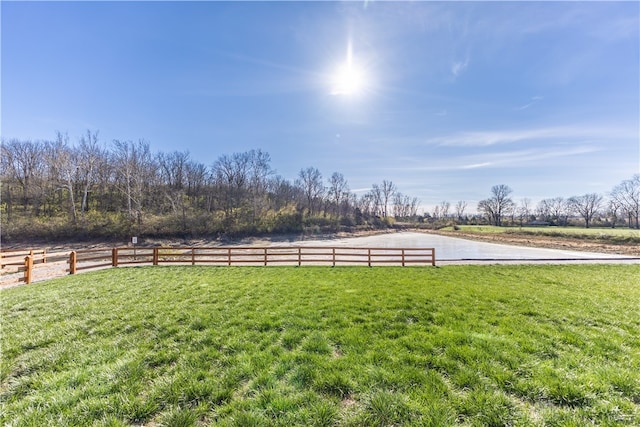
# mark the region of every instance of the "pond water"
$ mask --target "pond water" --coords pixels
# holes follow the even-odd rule
[[[639,259],[621,255],[527,247],[475,241],[426,233],[412,232],[398,232],[371,236],[318,240],[308,240],[288,242],[289,245],[366,247],[387,248],[434,247],[438,263],[450,261],[455,262],[520,261],[599,261],[634,261]]]

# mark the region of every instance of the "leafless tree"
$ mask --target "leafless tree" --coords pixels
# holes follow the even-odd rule
[[[594,217],[601,207],[603,199],[601,195],[594,193],[590,193],[580,196],[575,196],[569,199],[569,203],[574,211],[578,213],[585,221],[585,227],[589,228]]]
[[[493,186],[491,190],[492,196],[488,199],[481,200],[478,205],[478,211],[486,215],[490,223],[497,226],[501,226],[503,215],[508,214],[514,207],[514,201],[509,197],[512,192],[512,189],[506,185],[502,184]]]
[[[417,216],[417,210],[419,202],[417,198],[412,198],[399,192],[395,192],[393,209],[394,213],[394,217],[399,218],[411,218]]]
[[[449,217],[450,203],[451,202],[446,201],[442,201],[439,206],[439,213],[442,218],[445,219]]]
[[[157,168],[151,153],[148,142],[140,140],[136,143],[129,141],[114,140],[113,145],[113,153],[114,165],[117,175],[118,186],[125,199],[127,213],[130,220],[136,220],[139,226],[142,224],[144,206],[146,199],[149,195],[148,189],[154,185]]]
[[[80,138],[78,148],[78,171],[80,175],[82,190],[82,195],[80,211],[82,215],[88,210],[89,194],[96,181],[96,170],[100,168],[102,162],[106,161],[106,154],[98,142],[98,132],[87,130],[86,134]]]
[[[517,211],[520,226],[521,228],[523,224],[525,220],[526,220],[530,217],[531,213],[531,200],[528,198],[524,198],[520,200],[519,208],[518,206]]]
[[[161,183],[161,192],[163,196],[163,200],[167,201],[174,216],[180,216],[181,220],[181,226],[183,231],[187,229],[187,217],[186,182],[187,170],[189,162],[189,155],[188,151],[174,151],[170,153],[158,153],[156,157]],[[162,205],[161,201],[157,201],[156,205]]]
[[[293,185],[287,180],[279,175],[277,175],[269,180],[268,187],[269,197],[272,209],[277,212],[291,205],[295,205],[297,200],[299,199],[300,188]]]
[[[247,153],[235,153],[232,155],[222,155],[213,165],[213,174],[215,185],[224,213],[225,221],[229,222],[233,219],[237,218],[239,213],[243,206],[250,179],[250,155]]]
[[[464,215],[465,210],[467,207],[467,202],[462,200],[461,200],[457,202],[455,206],[456,216],[458,220],[458,221],[462,221],[462,219]]]
[[[636,174],[631,179],[625,180],[616,186],[614,188],[611,193],[611,199],[617,201],[627,216],[628,224],[630,228],[634,227],[640,230],[640,174]]]
[[[375,215],[375,211],[374,198],[373,193],[370,191],[358,198],[357,203],[357,207],[364,216]]]
[[[404,195],[400,192],[396,192],[394,196],[393,203],[393,215],[396,219],[403,218],[407,217],[407,204]]]
[[[40,141],[33,141],[29,140],[23,141],[13,139],[2,143],[3,172],[11,177],[21,189],[21,195],[24,211],[26,212],[36,194],[35,187],[42,184],[37,182],[42,178],[40,175],[44,169],[43,160],[44,144]]]
[[[77,174],[79,167],[77,154],[73,148],[69,146],[69,136],[58,131],[55,142],[51,142],[46,145],[45,156],[46,162],[49,167],[49,181],[55,183],[56,190],[64,192],[68,201],[68,209],[70,221],[75,225],[77,221],[77,211],[74,185],[77,181]]]
[[[190,200],[192,205],[197,206],[199,200],[205,200],[205,187],[206,189],[209,174],[205,165],[202,163],[191,160],[186,165],[186,170],[185,174],[186,178],[186,193]]]
[[[558,225],[566,225],[570,214],[571,214],[571,206],[565,198],[561,197],[557,197],[553,198],[549,198],[541,200],[538,205],[537,211],[542,220],[555,223]]]
[[[316,207],[324,194],[325,190],[322,179],[322,175],[318,169],[313,167],[308,167],[308,168],[300,170],[296,184],[302,191],[305,197],[306,202],[306,206],[309,216],[313,216],[316,212]]]
[[[371,197],[371,209],[372,215],[377,216],[384,216],[383,199],[383,195],[381,187],[377,184],[373,184],[371,189],[369,193]]]
[[[334,213],[336,216],[340,216],[340,211],[344,200],[348,200],[349,190],[348,184],[346,178],[342,174],[338,172],[334,172],[331,176],[329,181],[328,194],[329,200],[332,204],[334,208]]]
[[[268,153],[259,149],[252,149],[246,153],[249,159],[249,170],[248,193],[250,208],[250,222],[255,224],[268,206],[267,188],[269,179],[275,173],[271,167],[271,158]]]
[[[383,180],[381,187],[380,186],[381,192],[382,216],[385,218],[388,216],[388,208],[393,198],[394,193],[398,190],[394,183],[391,181]]]
[[[610,198],[608,202],[607,215],[609,216],[611,223],[611,228],[615,228],[618,221],[618,214],[622,208],[622,204],[614,198]]]

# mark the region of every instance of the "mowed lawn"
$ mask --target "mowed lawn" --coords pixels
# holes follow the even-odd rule
[[[525,266],[457,266],[414,268],[388,267],[145,267],[110,269],[2,291],[1,425],[19,426],[120,426],[125,425],[174,426],[214,425],[229,426],[307,425],[312,426],[448,426],[530,426],[640,425],[640,265],[533,265]]]

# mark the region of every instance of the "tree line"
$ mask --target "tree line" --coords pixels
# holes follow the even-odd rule
[[[588,193],[567,198],[561,197],[548,198],[540,201],[534,209],[530,199],[524,198],[517,204],[511,197],[513,190],[508,186],[503,184],[492,187],[490,197],[479,202],[477,209],[489,224],[501,226],[506,219],[511,225],[535,224],[540,225],[557,225],[564,226],[569,225],[570,219],[578,218],[587,229],[596,222],[602,225],[613,227],[620,225],[638,229],[640,225],[640,174],[636,174],[631,178],[623,181],[612,189],[606,197],[597,193]]]
[[[369,191],[359,196],[350,190],[347,179],[339,172],[333,172],[327,180],[316,167],[303,167],[293,182],[283,178],[272,168],[270,154],[259,149],[222,155],[210,166],[191,158],[188,151],[153,152],[148,141],[113,140],[110,144],[103,144],[95,131],[88,131],[73,143],[67,134],[57,133],[54,140],[3,140],[1,150],[2,203],[3,239],[35,237],[63,238],[149,236],[241,235],[265,233],[338,230],[342,227],[378,227],[387,225],[393,220],[417,220],[419,199],[401,193],[391,180],[374,183]]]
[[[100,142],[97,132],[88,131],[73,143],[67,134],[57,133],[54,140],[2,140],[0,160],[2,187],[0,210],[3,240],[34,238],[127,238],[131,236],[233,236],[270,233],[311,232],[366,229],[386,227],[396,221],[420,223],[431,227],[467,223],[500,225],[567,225],[578,220],[586,227],[594,225],[640,227],[640,174],[624,180],[605,195],[590,193],[579,196],[542,199],[535,207],[526,197],[517,203],[512,199],[513,190],[505,184],[493,186],[489,197],[477,203],[477,214],[467,213],[468,202],[459,200],[454,206],[444,200],[429,213],[418,214],[419,199],[401,193],[391,180],[374,183],[366,193],[358,195],[351,191],[343,174],[334,171],[326,180],[316,167],[303,167],[293,181],[285,179],[272,168],[270,155],[259,149],[219,156],[210,166],[191,158],[188,151],[153,152],[148,141],[113,140],[109,145]]]

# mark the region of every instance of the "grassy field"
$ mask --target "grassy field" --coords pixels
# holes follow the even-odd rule
[[[459,225],[459,230],[463,232],[484,234],[517,233],[537,234],[551,236],[579,237],[588,238],[595,238],[630,239],[637,239],[640,243],[640,230],[625,228],[596,228],[564,227],[551,226],[543,227],[507,227],[485,226],[471,226]],[[444,230],[453,231],[453,227],[449,227]]]
[[[171,426],[219,425],[224,426],[402,426],[529,426],[640,425],[640,265],[452,266],[436,268],[297,267],[149,267],[110,269],[2,291],[1,425],[19,426],[119,426],[126,425]]]

